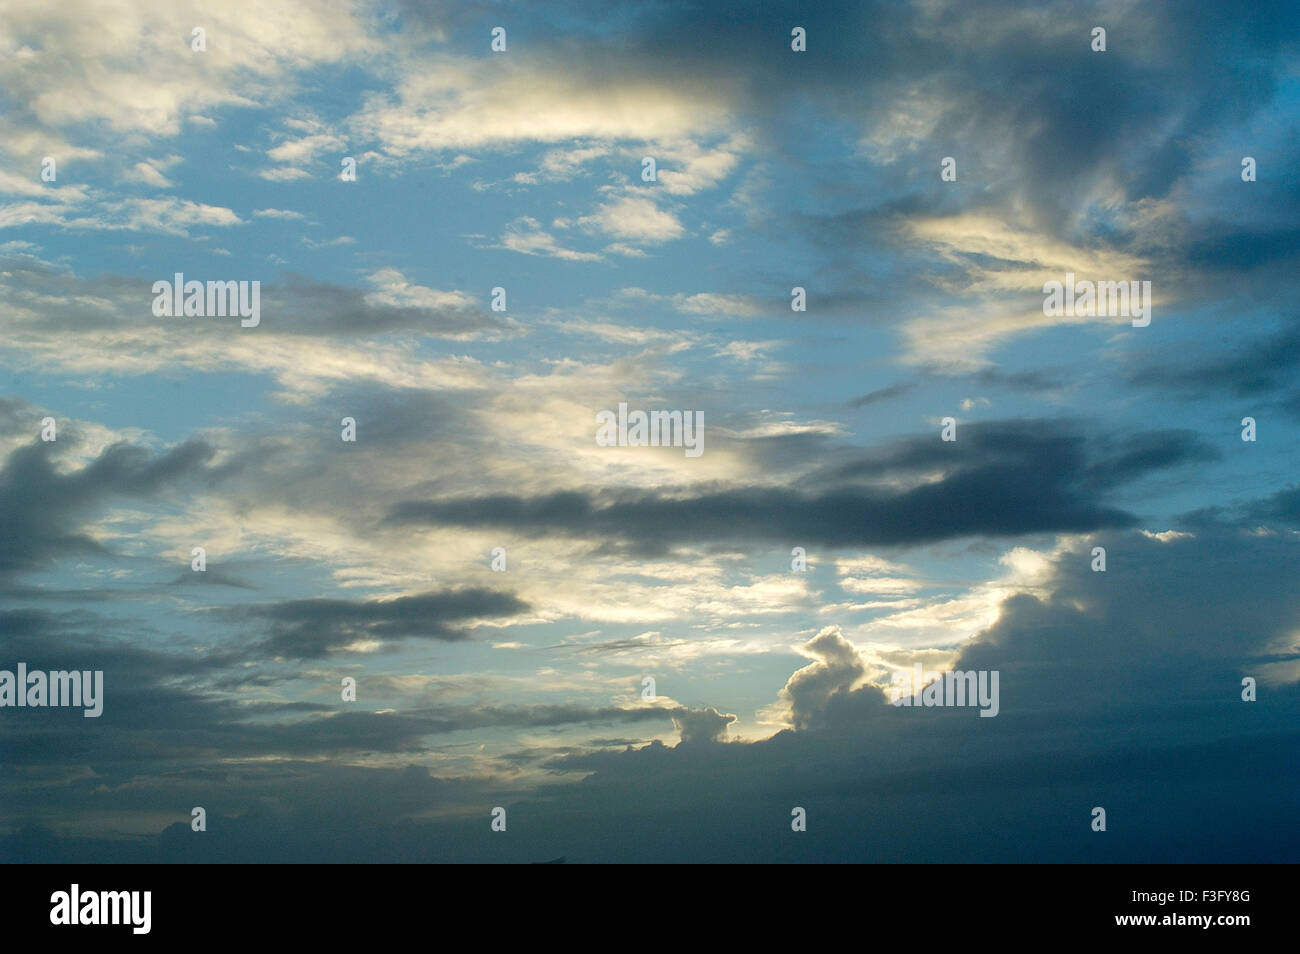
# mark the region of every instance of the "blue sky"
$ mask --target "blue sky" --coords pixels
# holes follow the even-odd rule
[[[28,860],[535,860],[1270,860],[1295,856],[1278,827],[1294,803],[1300,605],[1295,596],[1300,339],[1297,329],[1297,25],[1287,4],[634,3],[612,11],[578,0],[558,4],[256,3],[7,4],[0,14],[0,488],[0,667],[104,669],[106,713],[0,709],[0,854]],[[890,678],[915,665],[1001,672],[1001,713],[890,707]],[[261,282],[261,321],[153,316],[151,286],[180,272],[188,279]],[[702,412],[705,448],[598,446],[594,415],[617,406]],[[1044,282],[1150,281],[1152,318],[1045,315]],[[1246,791],[1198,768],[1227,760],[1254,783]],[[809,831],[790,831],[791,806],[808,807]],[[1113,818],[1105,834],[1088,828],[1098,804]],[[506,834],[488,829],[496,805],[512,817]],[[209,831],[190,831],[191,807],[208,810]],[[1258,702],[1241,701],[1242,678],[1258,680]]]

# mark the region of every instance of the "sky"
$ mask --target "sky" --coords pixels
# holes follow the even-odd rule
[[[688,2],[70,2],[0,3],[0,669],[103,671],[103,714],[67,707],[0,707],[0,859],[27,862],[1294,862],[1300,855],[1300,482],[1300,180],[1300,24],[1290,3]],[[155,282],[258,282],[257,323],[222,314],[159,315]],[[624,406],[700,420],[701,449],[598,440],[598,414]],[[1078,280],[1147,286],[1148,324],[1116,312],[1049,314],[1044,285]],[[897,687],[915,668],[998,675],[998,707],[927,705]]]

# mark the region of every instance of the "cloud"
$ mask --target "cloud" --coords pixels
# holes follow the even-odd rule
[[[909,392],[916,386],[915,382],[903,382],[878,389],[856,398],[847,403],[849,407],[858,408],[893,399]]]
[[[289,210],[284,210],[272,208],[254,210],[252,214],[256,217],[290,220],[303,220],[307,217],[300,212]]]
[[[585,166],[597,159],[610,155],[611,147],[603,142],[591,144],[580,144],[573,147],[548,150],[541,158],[537,172],[517,173],[512,177],[512,181],[523,184],[530,184],[572,181],[576,177],[586,173]],[[458,166],[469,160],[468,156],[462,156]]]
[[[147,159],[135,164],[129,176],[132,180],[157,188],[170,188],[175,184],[165,176],[165,170],[181,162],[181,157],[177,155],[171,155],[163,159]]]
[[[27,225],[53,225],[73,230],[150,232],[180,236],[201,228],[223,228],[246,224],[232,209],[173,197],[115,199],[95,190],[75,191],[61,189],[50,194],[50,202],[29,201],[0,205],[0,228]]]
[[[580,218],[579,224],[619,239],[648,244],[661,244],[681,237],[686,232],[681,223],[672,213],[660,208],[648,198],[623,197],[601,205],[593,215]]]
[[[562,247],[554,236],[543,229],[540,222],[530,216],[524,216],[508,222],[499,247],[525,254],[551,257],[571,261],[599,261],[602,257],[599,253],[582,252]]]
[[[761,305],[752,296],[711,293],[698,293],[693,295],[679,294],[672,296],[672,303],[681,313],[703,315],[724,315],[730,317],[751,317],[761,313]]]
[[[203,476],[215,449],[200,441],[190,441],[159,453],[123,442],[114,444],[82,466],[64,470],[56,466],[56,443],[77,441],[77,431],[65,426],[56,442],[36,441],[11,452],[0,469],[0,535],[6,542],[0,550],[0,575],[31,570],[61,556],[99,552],[104,548],[81,530],[82,522],[116,497],[152,497],[187,480]]]
[[[257,175],[265,180],[276,182],[288,182],[311,178],[311,173],[299,167],[289,166],[284,166],[259,170]]]
[[[95,122],[116,135],[174,136],[181,131],[185,114],[265,101],[292,88],[291,76],[310,67],[356,58],[375,51],[378,45],[357,7],[342,3],[314,4],[293,0],[273,8],[246,0],[236,0],[217,11],[198,4],[71,4],[54,8],[35,2],[11,2],[0,15],[0,45],[11,52],[0,69],[0,85],[11,108],[7,125],[23,122],[43,131],[73,130],[80,123]],[[191,50],[191,29],[200,22],[207,32],[206,53]]]
[[[1300,502],[1279,424],[1300,416],[1290,312],[1297,272],[1296,19],[1284,3],[1056,7],[1024,2],[818,3],[799,12],[810,52],[789,52],[789,8],[767,0],[637,4],[618,15],[584,0],[509,12],[510,53],[490,52],[481,9],[447,2],[40,5],[21,0],[0,10],[0,222],[19,230],[0,250],[0,340],[17,397],[0,398],[0,635],[10,658],[49,668],[103,668],[108,695],[103,719],[27,708],[0,720],[0,854],[6,860],[804,861],[1290,861],[1300,847],[1279,806],[1294,803],[1300,698],[1300,611],[1293,582]],[[705,410],[708,454],[594,446],[592,412],[624,401]],[[181,268],[190,279],[261,279],[263,324],[152,317],[150,283]],[[1001,711],[889,706],[884,677],[915,662],[999,671]],[[1043,318],[1041,282],[1078,277],[1154,280],[1154,323]],[[511,263],[533,309],[516,318],[486,308],[495,260]],[[212,838],[196,843],[178,806],[209,804]],[[364,187],[338,186],[338,158],[345,149],[366,169]],[[510,808],[511,838],[488,837],[484,806]],[[683,699],[636,703],[647,671]],[[1241,445],[1234,428],[1245,413],[1260,418],[1260,442]],[[963,413],[956,443],[939,440],[938,414]],[[1087,49],[1099,12],[1112,41],[1104,57]],[[1100,803],[1111,815],[1106,837],[1089,831],[1087,810]],[[790,318],[792,284],[808,288],[808,313]],[[46,413],[60,421],[56,444],[35,438]],[[341,675],[356,674],[360,702],[340,700]],[[194,543],[208,547],[208,572],[188,570]],[[496,545],[509,548],[509,573],[487,569]],[[358,443],[337,440],[344,414],[358,421]],[[808,809],[809,831],[790,836],[794,805]],[[808,573],[790,572],[792,546],[808,548]],[[1259,159],[1259,181],[1240,181],[1244,153]],[[958,181],[938,179],[942,156],[957,158]],[[39,179],[44,156],[58,158],[58,181]],[[1240,700],[1245,676],[1259,679],[1258,702]],[[207,29],[207,52],[189,49],[193,25]],[[656,158],[658,181],[640,181],[642,157]],[[1092,572],[1092,547],[1107,548],[1107,572]]]
[[[1125,375],[1130,386],[1166,389],[1185,397],[1195,399],[1218,399],[1224,394],[1243,399],[1267,399],[1280,393],[1289,395],[1291,400],[1280,405],[1294,415],[1300,410],[1296,373],[1300,366],[1300,328],[1286,327],[1272,333],[1250,338],[1232,354],[1226,357],[1217,354],[1189,362],[1150,364],[1134,368]]]
[[[788,707],[790,721],[797,730],[807,728],[812,720],[821,715],[832,694],[849,692],[867,677],[868,671],[853,645],[844,638],[838,626],[830,626],[822,629],[817,635],[802,646],[799,651],[814,661],[792,675],[780,692],[781,699]]]
[[[372,271],[369,288],[345,286],[292,273],[261,286],[261,323],[254,332],[226,319],[156,318],[151,311],[153,279],[172,279],[171,273],[143,278],[103,275],[89,280],[23,253],[0,259],[0,320],[10,352],[21,354],[32,366],[58,367],[66,374],[99,372],[114,375],[167,372],[182,367],[209,372],[233,369],[276,377],[299,399],[332,383],[378,380],[397,387],[431,385],[436,391],[455,381],[474,387],[474,362],[453,357],[440,361],[420,355],[405,338],[438,337],[461,341],[498,339],[518,333],[514,320],[490,312],[464,292],[420,286],[390,267]],[[185,273],[187,278],[229,278],[228,274]]]
[[[390,713],[284,710],[279,724],[262,724],[225,702],[133,694],[125,725],[152,728],[159,755],[223,751],[228,757],[217,776],[207,764],[142,774],[135,744],[107,723],[92,736],[78,721],[41,740],[9,719],[0,730],[7,762],[33,769],[72,757],[96,768],[95,774],[61,777],[56,790],[63,806],[108,805],[129,813],[216,789],[234,805],[264,807],[223,820],[223,844],[231,859],[263,859],[270,844],[281,858],[321,858],[320,849],[295,835],[333,817],[353,821],[330,847],[366,858],[484,859],[482,846],[467,835],[480,822],[441,813],[470,800],[548,818],[547,838],[581,860],[680,858],[703,860],[784,857],[790,805],[803,805],[822,841],[802,850],[822,860],[1087,860],[1103,849],[1111,862],[1161,858],[1203,861],[1261,857],[1251,819],[1275,817],[1277,800],[1295,787],[1294,767],[1276,759],[1276,746],[1295,743],[1300,675],[1285,668],[1296,655],[1300,605],[1289,582],[1293,541],[1250,539],[1223,525],[1205,537],[1160,541],[1139,533],[1108,534],[1109,572],[1088,571],[1089,538],[1066,543],[1052,557],[1048,590],[1006,598],[997,621],[964,648],[953,666],[1001,672],[1001,711],[996,719],[979,719],[973,709],[893,708],[872,679],[872,670],[837,627],[826,627],[801,647],[813,662],[792,674],[778,698],[788,703],[795,727],[761,741],[714,745],[732,719],[716,707],[444,706]],[[423,736],[505,725],[647,722],[672,717],[683,744],[559,754],[547,767],[584,780],[508,792],[509,782],[472,775],[434,778],[421,766],[228,759],[230,754],[388,753],[410,760]],[[123,857],[124,847],[32,829],[40,811],[23,814],[26,827],[0,841],[0,853],[10,859]],[[216,661],[135,651],[134,671],[157,681]],[[6,614],[0,621],[24,652],[58,632],[49,616]],[[1087,824],[1094,803],[1145,835],[1113,839],[1101,850]],[[1225,837],[1187,839],[1188,826],[1205,811],[1227,820]],[[1261,675],[1261,702],[1240,702],[1240,676]],[[661,828],[669,809],[682,845],[641,836]],[[531,830],[511,852],[535,853],[545,846]],[[1282,860],[1297,846],[1285,837],[1262,854]],[[1005,839],[1007,829],[1036,831],[1033,842]],[[383,781],[382,809],[361,794]],[[172,852],[165,830],[149,840],[159,851]],[[294,796],[314,789],[335,793],[329,801]],[[1222,774],[1252,778],[1246,789]],[[266,815],[267,802],[286,808]]]
[[[724,714],[712,707],[697,710],[685,709],[677,710],[673,716],[673,722],[680,735],[682,744],[717,743],[726,741],[727,727],[737,719],[734,714]]]
[[[414,638],[454,641],[468,639],[476,625],[491,619],[517,615],[528,609],[527,604],[512,595],[479,588],[473,588],[382,599],[359,601],[323,598],[288,601],[232,611],[238,616],[266,620],[272,632],[265,645],[267,652],[291,658],[317,658],[340,651],[373,651],[399,640]]]
[[[477,60],[442,56],[405,71],[394,92],[372,94],[349,122],[355,134],[378,142],[385,153],[398,158],[415,152],[501,148],[522,144],[621,139],[636,141],[672,140],[717,129],[726,116],[724,92],[691,83],[670,87],[642,80],[625,69],[613,72],[613,51],[587,49],[585,57],[564,60],[564,68],[557,69],[562,53],[551,59],[520,54]]]
[[[316,134],[286,141],[268,151],[267,155],[274,161],[293,164],[299,164],[312,161],[318,152],[328,150],[337,151],[346,147],[345,142],[337,136],[326,134]]]
[[[1103,493],[1149,473],[1180,464],[1213,459],[1215,451],[1187,432],[1155,432],[1137,435],[1114,444],[1088,440],[1063,424],[1049,421],[963,424],[958,442],[940,442],[937,437],[900,440],[855,461],[833,467],[815,478],[816,489],[744,486],[687,495],[632,491],[589,492],[560,491],[531,498],[508,494],[427,502],[411,500],[393,506],[387,520],[396,525],[508,527],[520,532],[557,533],[601,539],[619,539],[649,547],[728,541],[809,541],[829,546],[915,544],[975,535],[1006,536],[1044,532],[1077,532],[1134,525],[1135,516],[1104,504]]]

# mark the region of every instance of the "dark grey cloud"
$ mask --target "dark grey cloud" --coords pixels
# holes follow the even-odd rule
[[[916,383],[911,381],[902,382],[872,391],[849,401],[848,406],[852,408],[859,408],[872,405],[904,395],[915,388]]]
[[[991,367],[971,375],[971,379],[979,385],[1031,393],[1039,393],[1059,390],[1063,387],[1062,380],[1066,375],[1059,368],[1055,372],[1048,370],[1036,371],[1005,372]]]
[[[1094,445],[1097,459],[1090,463],[1086,471],[1086,481],[1089,486],[1101,488],[1114,488],[1147,475],[1184,465],[1212,462],[1220,458],[1221,454],[1192,431],[1185,429],[1164,429],[1116,438],[1109,438],[1097,441]]]
[[[726,740],[728,726],[736,720],[736,715],[720,713],[715,707],[707,707],[700,709],[691,709],[685,708],[677,710],[673,716],[673,720],[682,744],[719,743]]]
[[[592,491],[447,500],[435,475],[390,515],[395,529],[427,522],[589,536],[610,547],[768,541],[869,545],[1090,530],[1109,550],[1109,572],[1091,573],[1086,546],[1060,556],[1052,588],[1007,598],[997,622],[965,648],[958,665],[1002,671],[1003,713],[986,721],[967,711],[892,709],[843,634],[823,633],[803,647],[812,658],[781,690],[797,727],[763,742],[720,745],[730,718],[717,708],[437,705],[380,714],[318,703],[233,699],[290,678],[267,652],[297,661],[327,657],[355,639],[457,641],[474,621],[527,611],[515,597],[483,590],[382,600],[295,600],[206,614],[205,650],[131,620],[29,609],[0,611],[0,646],[36,665],[105,668],[112,691],[102,720],[37,710],[0,717],[0,859],[52,861],[477,860],[786,860],[1293,861],[1300,849],[1294,827],[1296,744],[1294,542],[1277,528],[1300,525],[1300,489],[1190,515],[1177,525],[1197,537],[1159,542],[1125,531],[1140,519],[1133,484],[1214,459],[1205,443],[1178,429],[1096,438],[1059,421],[962,424],[956,446],[927,435],[860,452],[811,435],[738,442],[762,474],[800,473],[784,488],[764,483],[665,493]],[[972,254],[942,260],[908,255],[907,219],[980,209],[1080,245],[1146,255],[1194,301],[1237,294],[1249,307],[1293,298],[1300,188],[1294,135],[1274,147],[1252,133],[1294,124],[1294,109],[1275,95],[1294,72],[1298,23],[1289,4],[1175,3],[1119,9],[1097,2],[1063,10],[1027,3],[643,3],[621,10],[569,0],[529,15],[515,4],[399,4],[413,42],[440,42],[443,28],[482,35],[483,9],[509,15],[517,55],[542,57],[599,87],[602,77],[733,90],[737,121],[756,136],[756,155],[793,173],[749,230],[762,238],[801,236],[813,253],[810,316],[904,320],[938,287],[958,296],[968,272],[1024,266]],[[113,497],[162,498],[195,479],[300,508],[337,498],[342,463],[313,483],[323,458],[304,451],[296,433],[244,444],[218,469],[201,443],[169,451],[109,450],[79,472],[54,466],[61,448],[20,447],[0,469],[0,572],[14,574],[96,546],[84,527]],[[586,779],[525,790],[509,778],[433,778],[426,768],[346,764],[365,754],[430,758],[426,736],[496,728],[666,724],[672,718],[683,740],[615,753],[539,747],[558,776]],[[265,287],[265,331],[341,337],[410,332],[461,340],[504,337],[520,329],[479,309],[377,306],[365,291],[294,275]],[[148,281],[117,276],[83,279],[18,255],[0,262],[9,303],[75,335],[150,322]],[[1292,332],[1216,355],[1150,362],[1132,379],[1188,396],[1200,388],[1300,412]],[[342,388],[338,401],[382,455],[429,436],[456,441],[455,400]],[[833,129],[870,139],[915,90],[937,109],[934,128],[881,159],[820,154]],[[68,816],[112,811],[179,816],[162,834],[141,839],[59,837]],[[1126,203],[1170,199],[1136,228],[1082,205],[1100,193]],[[1053,390],[1047,373],[983,371],[970,381],[1034,393]],[[186,818],[191,804],[209,805],[211,837],[195,843]],[[1259,152],[1261,182],[1242,185],[1232,152]],[[23,405],[0,401],[0,427],[33,433]],[[961,185],[940,187],[934,169],[938,155],[959,157]],[[510,805],[511,838],[488,834],[487,810]],[[1098,838],[1085,825],[1092,804],[1108,806],[1112,832]],[[1255,705],[1239,701],[1241,674],[1268,675]],[[1108,26],[1111,51],[1092,55],[1086,37],[1095,22]],[[809,53],[789,53],[791,19],[809,28]],[[336,412],[311,406],[323,434],[337,442]],[[791,838],[791,806],[808,807],[810,831]],[[613,638],[588,651],[635,649],[637,640]],[[1204,176],[1228,153],[1220,184]],[[178,333],[208,334],[217,326],[199,322]],[[762,298],[770,274],[745,286]]]
[[[204,441],[189,441],[159,453],[126,442],[112,445],[82,467],[66,471],[56,467],[60,441],[76,443],[75,430],[61,430],[58,441],[44,442],[38,439],[9,453],[0,470],[0,575],[33,569],[61,556],[104,551],[101,545],[80,530],[83,522],[116,497],[154,497],[188,479],[203,477],[215,450]],[[40,431],[39,417],[31,422],[34,434]]]
[[[1126,375],[1129,385],[1167,389],[1185,397],[1221,400],[1224,394],[1243,399],[1265,398],[1284,389],[1294,396],[1300,396],[1300,325],[1292,323],[1271,334],[1249,338],[1243,343],[1220,341],[1229,350],[1226,356],[1220,351],[1190,360],[1144,365],[1133,369]],[[1242,331],[1219,331],[1220,338],[1235,339]]]
[[[330,442],[321,448],[332,451],[345,450],[352,458],[362,458],[365,464],[381,469],[384,462],[402,454],[422,455],[431,444],[473,445],[482,439],[481,429],[474,420],[475,397],[463,391],[448,389],[435,392],[414,388],[391,387],[373,383],[358,385],[343,383],[332,389],[331,395],[307,421],[317,433],[329,436]],[[283,465],[299,469],[304,479],[310,479],[312,469],[320,468],[317,460],[305,461],[300,449],[295,446],[287,449],[298,451]],[[343,416],[354,418],[357,442],[344,446],[339,438]],[[429,477],[437,478],[436,470]]]
[[[615,30],[599,4],[570,3],[531,12],[519,28],[543,31],[523,55],[579,71],[592,84],[639,78],[649,84],[710,86],[729,91],[738,114],[772,152],[806,175],[827,172],[816,184],[837,199],[847,190],[879,195],[873,206],[953,202],[953,190],[918,188],[935,177],[938,156],[954,155],[987,187],[958,202],[1004,201],[1013,196],[1032,200],[1042,225],[1061,235],[1076,221],[1062,212],[1093,183],[1117,179],[1128,200],[1165,197],[1196,166],[1197,146],[1254,114],[1275,108],[1300,32],[1288,4],[1281,0],[1242,7],[1228,2],[1179,2],[1120,10],[1100,2],[1048,10],[1030,0],[908,4],[835,0],[793,8],[777,1],[664,2],[622,9]],[[799,149],[800,135],[830,115],[870,132],[894,120],[898,103],[919,91],[940,112],[920,149],[898,149],[889,180],[914,169],[904,188],[881,192],[875,179],[843,175],[844,163],[813,162]],[[401,3],[402,22],[455,31],[478,29],[480,15],[449,6]],[[791,54],[789,30],[798,24],[807,30],[808,52]],[[1105,25],[1110,46],[1104,55],[1090,50],[1091,28]],[[434,41],[433,32],[415,32],[414,41]],[[993,162],[1016,162],[1011,175]],[[1287,187],[1290,202],[1300,193]]]
[[[253,590],[257,588],[252,584],[224,570],[210,567],[203,572],[185,571],[170,580],[170,584],[174,586],[199,586],[208,585],[227,586],[239,589]]]
[[[1300,846],[1285,818],[1298,782],[1294,763],[1276,756],[1300,744],[1300,691],[1285,676],[1274,644],[1300,624],[1300,599],[1290,585],[1292,543],[1281,538],[1259,541],[1222,525],[1165,543],[1129,531],[1101,536],[1111,556],[1107,573],[1091,572],[1088,541],[1060,555],[1048,590],[1009,597],[998,621],[963,649],[957,667],[1000,670],[1001,712],[984,720],[972,709],[896,709],[873,684],[852,688],[870,673],[842,636],[828,630],[805,645],[812,662],[790,677],[783,697],[798,709],[800,727],[763,741],[708,744],[728,717],[711,707],[702,710],[549,708],[432,710],[395,714],[340,713],[289,731],[275,751],[337,751],[332,744],[396,752],[443,719],[446,730],[513,720],[539,725],[569,719],[620,721],[674,717],[682,727],[683,743],[598,752],[558,749],[547,765],[559,774],[554,784],[515,791],[486,777],[432,778],[422,766],[396,769],[313,761],[177,767],[174,771],[58,781],[60,803],[150,810],[177,805],[177,825],[136,843],[55,836],[33,810],[0,844],[5,860],[366,860],[517,861],[562,855],[577,861],[1220,861],[1288,861]],[[211,848],[186,840],[188,806],[208,805]],[[486,821],[494,805],[506,805],[514,838],[491,842]],[[790,811],[796,805],[808,811],[808,837],[790,835]],[[1240,701],[1240,678],[1260,676],[1259,702]],[[1108,831],[1103,837],[1088,829],[1095,804],[1108,809]]]
[[[455,340],[498,340],[520,333],[514,320],[478,305],[453,303],[418,305],[396,304],[382,300],[374,287],[345,285],[287,272],[277,280],[263,281],[260,290],[260,322],[257,333],[358,338],[399,331]],[[0,255],[0,299],[36,314],[42,333],[78,333],[151,327],[172,335],[229,335],[233,318],[159,318],[152,313],[154,281],[174,281],[174,272],[143,277],[112,275],[84,277],[26,254]],[[186,281],[228,280],[232,277],[208,267],[201,270],[181,270]]]
[[[293,658],[320,658],[343,649],[358,640],[375,640],[388,643],[410,638],[456,641],[470,638],[473,620],[508,617],[525,612],[529,605],[513,595],[482,588],[463,588],[387,599],[355,600],[324,598],[285,601],[220,611],[236,618],[266,620],[271,632],[262,649],[271,654]]]
[[[1246,508],[1247,517],[1252,521],[1266,521],[1277,522],[1292,528],[1300,527],[1300,484],[1273,494],[1261,501],[1254,502]]]
[[[659,82],[712,84],[733,92],[738,113],[757,134],[760,154],[808,188],[779,194],[749,224],[763,238],[783,242],[792,231],[817,251],[820,266],[808,316],[890,321],[908,315],[942,288],[955,297],[984,269],[995,264],[1003,272],[1030,265],[971,254],[917,257],[905,226],[916,218],[979,210],[1073,244],[1119,250],[1151,260],[1151,276],[1166,294],[1201,303],[1239,294],[1260,304],[1295,286],[1300,182],[1281,173],[1300,159],[1295,139],[1259,138],[1258,129],[1295,126],[1297,111],[1285,88],[1296,62],[1298,26],[1287,4],[1174,3],[1123,8],[1088,2],[1065,9],[1000,2],[920,4],[827,2],[796,9],[777,3],[647,4],[639,8],[618,40],[619,74],[644,70]],[[864,142],[886,135],[878,155],[862,148],[850,159],[824,155],[828,117],[858,132]],[[1098,214],[1096,198],[1127,211],[1140,202],[1170,202],[1162,217]],[[1238,158],[1255,152],[1267,174],[1248,186],[1240,181]],[[607,70],[599,39],[578,31],[595,74]],[[940,184],[936,170],[943,155],[959,159],[958,184]],[[796,22],[808,31],[808,53],[789,53],[789,30]],[[901,129],[899,104],[917,99],[926,115]],[[1089,47],[1091,29],[1099,24],[1108,31],[1108,52],[1095,54]],[[770,276],[754,273],[754,287],[778,291]],[[1006,306],[1033,304],[1025,295]]]
[[[498,339],[515,335],[520,328],[513,320],[480,306],[466,305],[421,306],[388,304],[372,299],[373,290],[336,284],[288,272],[278,283],[262,286],[262,305],[264,322],[269,330],[282,333],[358,337],[393,331],[411,331],[430,336],[457,339]]]
[[[1220,525],[1196,538],[1162,542],[1129,532],[1097,538],[1110,550],[1109,572],[1092,573],[1087,543],[1059,556],[1051,594],[1008,598],[998,621],[962,651],[955,668],[1000,670],[1001,713],[981,720],[974,709],[893,708],[876,685],[851,688],[869,673],[846,639],[829,629],[805,645],[814,662],[792,675],[784,692],[801,729],[755,743],[700,750],[659,746],[560,757],[558,765],[592,772],[580,790],[534,802],[559,824],[634,796],[643,809],[637,822],[622,814],[621,823],[649,827],[674,805],[684,817],[673,830],[683,839],[669,848],[641,846],[634,834],[607,852],[583,841],[595,857],[746,859],[1111,861],[1287,859],[1300,847],[1293,836],[1276,845],[1259,834],[1271,830],[1297,781],[1296,767],[1276,760],[1275,747],[1299,743],[1300,693],[1283,660],[1270,648],[1300,624],[1300,600],[1288,584],[1291,542],[1256,542]],[[823,832],[816,846],[788,846],[789,811],[803,805]],[[1114,839],[1089,842],[1092,806],[1106,806]],[[1254,674],[1261,682],[1259,703],[1241,701],[1241,677]],[[716,848],[686,847],[709,830]],[[1034,832],[1032,842],[1008,843],[1008,832]]]
[[[276,755],[287,758],[429,751],[425,737],[493,728],[542,729],[577,725],[606,726],[651,723],[664,727],[686,710],[650,705],[593,707],[574,704],[495,705],[433,705],[388,712],[361,711],[341,702],[281,701],[247,696],[250,692],[303,676],[289,668],[270,677],[247,669],[248,648],[230,644],[218,650],[195,651],[193,647],[148,648],[128,637],[103,635],[119,624],[96,614],[39,610],[0,611],[0,642],[5,652],[0,669],[24,660],[34,670],[101,670],[104,674],[104,704],[101,716],[86,720],[79,710],[45,709],[8,710],[0,723],[0,759],[21,774],[0,777],[0,798],[36,778],[62,778],[84,766],[94,771],[84,779],[87,785],[125,783],[147,786],[149,777],[168,775],[211,762]],[[368,686],[363,676],[360,691],[364,696]]]
[[[853,461],[809,476],[803,484],[814,489],[739,487],[702,493],[608,492],[563,491],[534,497],[501,495],[433,501],[408,501],[394,506],[387,519],[390,524],[510,527],[514,531],[626,540],[648,548],[717,541],[806,541],[828,545],[903,545],[980,535],[1009,536],[1041,532],[1080,532],[1133,525],[1137,517],[1106,503],[1104,493],[1137,478],[1175,466],[1214,459],[1215,451],[1188,431],[1142,433],[1116,442],[1093,442],[1065,423],[1037,420],[963,424],[956,442],[942,442],[937,435],[894,442]],[[942,479],[896,487],[894,482],[935,470],[944,471]]]
[[[868,675],[867,668],[852,644],[835,627],[828,627],[804,645],[803,652],[813,658],[813,663],[799,670],[791,676],[781,694],[789,709],[791,722],[796,729],[808,728],[823,712],[832,696],[849,692]]]
[[[611,639],[589,642],[566,642],[544,647],[544,649],[565,651],[578,655],[593,655],[616,654],[649,650],[661,650],[686,644],[687,640],[671,640],[661,641],[647,634],[632,637]]]

